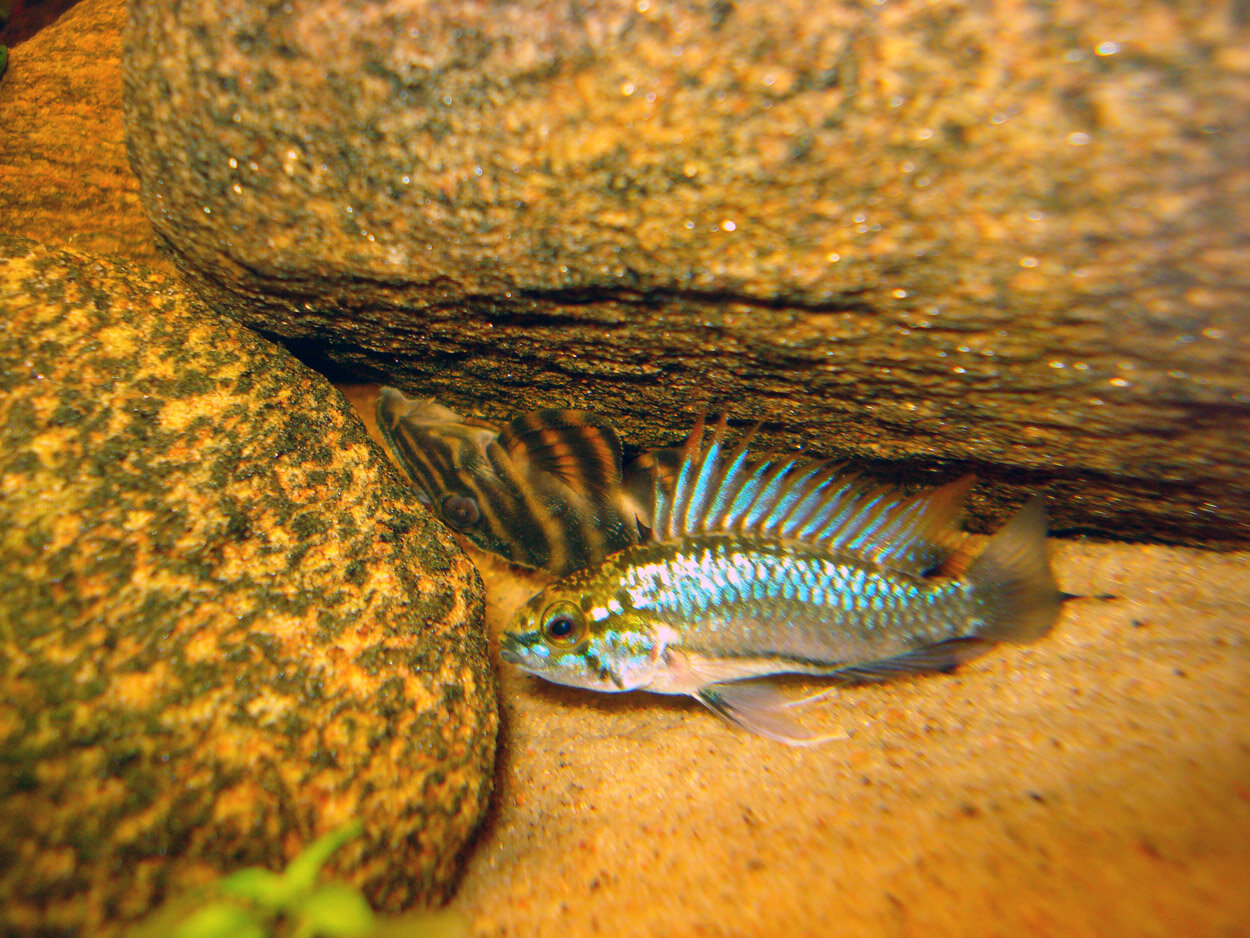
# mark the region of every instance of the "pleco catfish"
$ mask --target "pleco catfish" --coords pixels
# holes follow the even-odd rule
[[[566,576],[538,594],[519,610],[502,643],[502,658],[552,682],[609,692],[637,690],[693,696],[720,715],[754,732],[793,745],[822,741],[785,714],[790,704],[767,678],[785,674],[821,675],[848,682],[879,681],[902,674],[949,670],[1002,642],[1028,642],[1044,636],[1056,623],[1062,599],[1046,557],[1046,519],[1040,501],[1030,501],[992,537],[979,555],[969,560],[960,547],[959,521],[970,478],[911,497],[840,474],[835,464],[776,457],[749,459],[746,440],[727,452],[723,417],[705,448],[702,422],[690,435],[674,479],[655,472],[653,541],[629,547],[595,567]]]
[[[601,416],[576,410],[541,410],[518,417],[501,429],[469,420],[431,400],[410,399],[394,388],[383,387],[377,405],[378,424],[391,456],[441,520],[480,547],[521,565],[562,574],[601,562],[606,555],[640,542],[636,507],[621,482],[621,445],[614,429]]]

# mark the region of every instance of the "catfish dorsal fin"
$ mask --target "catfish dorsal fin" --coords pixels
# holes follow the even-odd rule
[[[621,484],[621,445],[615,430],[604,417],[587,411],[548,409],[525,414],[512,420],[499,435],[499,442],[514,460],[535,470],[546,472],[559,479],[575,491],[597,499],[605,494],[618,494]]]
[[[409,398],[396,388],[388,386],[384,386],[379,389],[378,412],[388,425],[406,419],[417,424],[461,424],[465,422],[461,415],[429,398],[421,399]]]
[[[702,419],[687,439],[675,476],[667,483],[656,475],[654,536],[664,541],[690,534],[732,534],[798,541],[919,576],[930,571],[953,549],[964,499],[973,481],[970,475],[934,490],[912,496],[884,487],[870,486],[852,476],[842,474],[837,463],[769,455],[752,461],[745,441],[726,455],[724,439],[727,421],[722,416],[705,446]]]

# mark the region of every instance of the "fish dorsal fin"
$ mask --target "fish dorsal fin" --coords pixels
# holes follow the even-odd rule
[[[559,479],[575,491],[597,499],[607,495],[618,497],[621,486],[621,445],[615,430],[604,417],[587,411],[548,409],[525,414],[512,420],[499,435],[499,442],[512,458],[535,470],[544,471]]]
[[[963,538],[960,528],[966,496],[975,478],[969,475],[935,489],[907,496],[886,487],[866,487],[856,484],[846,493],[847,509],[815,536],[824,538],[829,549],[847,553],[885,566],[920,574],[927,573],[942,564]]]
[[[963,501],[973,481],[970,475],[934,490],[909,496],[885,486],[874,486],[843,472],[837,463],[771,455],[752,460],[748,448],[753,432],[729,452],[725,446],[726,419],[722,416],[704,446],[705,429],[702,419],[687,439],[675,477],[654,479],[654,538],[667,541],[689,535],[722,534],[799,541],[833,553],[846,553],[860,560],[919,575],[938,566],[957,544]]]

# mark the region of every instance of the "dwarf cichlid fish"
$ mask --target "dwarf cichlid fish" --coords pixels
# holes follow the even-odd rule
[[[821,741],[786,715],[787,701],[766,678],[787,674],[821,675],[849,682],[876,681],[903,674],[949,670],[1000,642],[1029,642],[1053,628],[1063,596],[1057,588],[1045,550],[1046,520],[1040,501],[1031,501],[999,530],[975,559],[962,556],[958,524],[971,478],[911,497],[840,474],[832,463],[772,457],[749,459],[746,440],[727,452],[723,417],[705,448],[701,422],[687,441],[675,478],[654,472],[652,538],[558,581],[525,603],[502,638],[502,658],[555,683],[611,692],[638,690],[693,696],[722,717],[772,739],[799,745]]]
[[[394,388],[383,387],[376,409],[379,428],[392,458],[441,520],[479,547],[523,566],[564,574],[602,561],[607,555],[639,542],[638,509],[622,482],[621,446],[615,430],[599,415],[577,410],[543,410],[519,416],[501,429],[482,422],[473,422],[430,400],[410,399]]]

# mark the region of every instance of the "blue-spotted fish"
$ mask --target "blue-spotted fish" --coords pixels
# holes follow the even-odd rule
[[[579,410],[544,410],[522,415],[501,428],[467,419],[431,400],[410,399],[394,388],[383,387],[376,409],[379,428],[391,456],[436,515],[479,547],[520,565],[562,574],[600,563],[607,555],[639,542],[638,510],[622,483],[620,442],[614,429],[600,416]]]
[[[881,680],[903,674],[949,670],[1000,642],[1028,642],[1044,636],[1055,624],[1062,600],[1045,553],[1046,520],[1040,501],[1029,502],[990,539],[981,553],[969,560],[961,545],[958,524],[970,478],[911,497],[843,475],[831,463],[772,457],[750,459],[747,438],[733,450],[726,448],[723,418],[705,448],[702,424],[690,435],[674,480],[655,473],[653,538],[556,582],[523,605],[502,638],[502,657],[552,682],[609,692],[638,690],[694,696],[711,710],[749,730],[792,745],[821,741],[785,714],[789,704],[768,678],[786,674],[822,675],[848,682]]]

